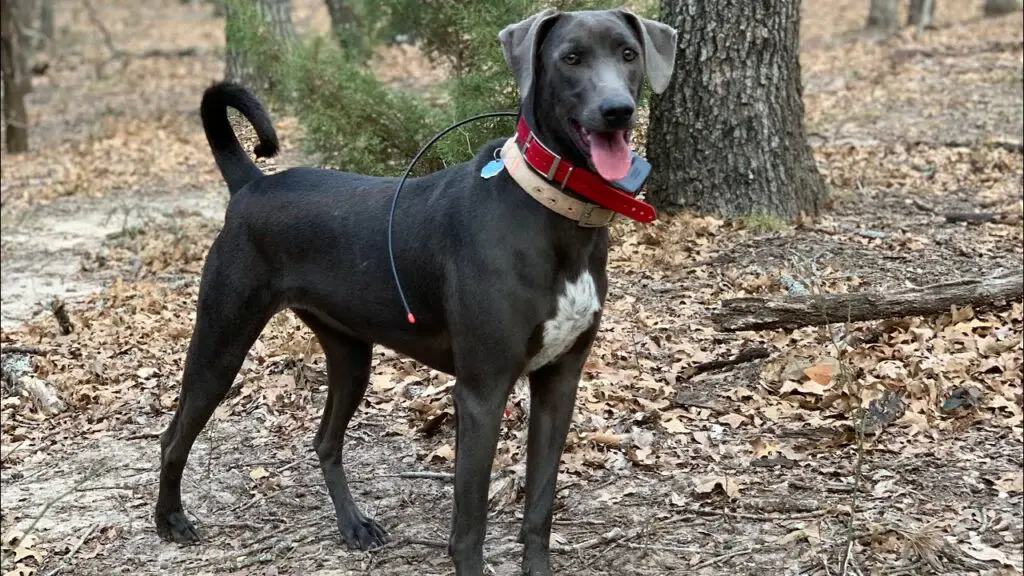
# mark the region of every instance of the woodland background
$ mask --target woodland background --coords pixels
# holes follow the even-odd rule
[[[584,376],[560,478],[553,541],[556,572],[567,574],[1021,574],[1024,533],[1022,386],[1022,137],[1024,133],[1024,27],[1017,3],[1001,15],[986,15],[983,0],[890,1],[809,0],[781,3],[799,14],[798,70],[803,119],[795,118],[827,197],[816,210],[796,215],[759,210],[724,215],[674,193],[686,188],[669,181],[660,221],[647,227],[620,220],[613,227],[609,299],[601,332]],[[378,347],[371,389],[350,430],[346,463],[359,503],[389,529],[394,542],[368,554],[343,549],[310,443],[326,395],[322,355],[311,333],[288,312],[276,316],[253,348],[228,398],[197,443],[186,472],[185,501],[206,539],[202,547],[182,548],[158,540],[152,525],[159,455],[158,438],[174,409],[204,255],[221,224],[227,195],[199,124],[201,90],[226,74],[248,79],[270,103],[285,154],[260,165],[268,172],[306,163],[385,173],[397,171],[433,130],[460,116],[514,105],[514,92],[491,89],[509,81],[491,33],[537,2],[342,2],[259,0],[287,11],[291,28],[234,0],[221,4],[167,0],[62,0],[16,3],[5,0],[2,180],[2,455],[2,574],[443,574],[452,571],[443,547],[450,517],[453,438],[450,378]],[[495,470],[487,552],[495,574],[516,573],[523,473],[525,392],[517,389],[510,400]],[[448,138],[424,169],[467,158],[476,140],[508,130],[497,122]],[[782,303],[803,307],[809,326],[789,321],[757,326],[742,322]],[[849,321],[854,293],[903,304],[864,322]],[[685,0],[631,4],[646,15],[687,13]],[[33,5],[32,26],[14,28],[9,9]],[[915,307],[937,291],[954,293],[925,311]],[[24,114],[19,117],[9,90],[24,92]],[[838,314],[820,313],[832,300],[839,297]]]

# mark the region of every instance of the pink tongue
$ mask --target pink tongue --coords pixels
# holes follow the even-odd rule
[[[631,164],[631,154],[623,131],[600,133],[592,132],[588,134],[591,150],[592,159],[597,170],[604,179],[610,181],[618,180],[626,176]]]

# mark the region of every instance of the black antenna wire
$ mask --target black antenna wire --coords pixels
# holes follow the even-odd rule
[[[453,124],[437,134],[422,147],[412,159],[401,178],[398,184],[391,204],[387,229],[388,237],[388,253],[390,264],[396,287],[405,311],[407,315],[407,319],[410,324],[415,324],[415,318],[410,309],[402,288],[396,266],[393,249],[393,221],[398,199],[402,189],[411,171],[424,153],[441,138],[451,131],[468,123],[487,118],[498,117],[519,117],[519,112],[504,111],[481,114]]]

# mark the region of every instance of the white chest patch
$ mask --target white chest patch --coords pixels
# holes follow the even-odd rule
[[[530,373],[552,362],[571,348],[581,334],[591,326],[594,320],[594,314],[600,310],[601,305],[593,278],[589,272],[585,271],[574,281],[567,282],[563,291],[558,298],[554,317],[545,322],[543,328],[543,343],[539,350],[529,361],[525,372]]]

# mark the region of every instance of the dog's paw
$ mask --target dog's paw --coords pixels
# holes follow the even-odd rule
[[[342,538],[348,547],[361,550],[370,550],[384,545],[388,539],[387,533],[381,525],[357,512],[344,520],[339,519],[338,526]]]
[[[190,545],[199,543],[200,537],[194,526],[186,517],[183,511],[178,511],[163,515],[158,515],[156,522],[157,533],[162,539],[180,544]]]

